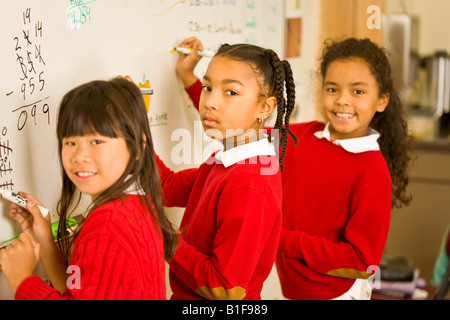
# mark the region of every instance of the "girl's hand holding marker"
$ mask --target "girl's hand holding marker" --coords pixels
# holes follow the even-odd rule
[[[8,190],[0,189],[0,193],[1,197],[10,201],[24,208],[25,209],[27,209],[27,203],[29,200],[13,192]],[[38,205],[39,208],[44,218],[48,216],[49,211],[45,207]]]
[[[192,53],[192,48],[182,47],[176,47],[170,52],[172,53],[176,52],[174,51],[188,55]],[[212,58],[215,54],[216,53],[210,50],[199,50],[198,53],[199,56]]]

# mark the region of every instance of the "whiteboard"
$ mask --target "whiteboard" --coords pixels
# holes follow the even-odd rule
[[[0,5],[0,156],[0,187],[16,191],[25,191],[37,197],[52,213],[52,221],[57,221],[56,206],[60,194],[61,178],[56,136],[56,119],[58,107],[63,95],[72,88],[86,82],[99,79],[107,80],[119,75],[129,75],[141,86],[150,84],[154,90],[149,113],[149,118],[156,151],[169,167],[176,170],[197,166],[202,162],[196,154],[204,147],[202,137],[199,146],[192,145],[193,154],[191,163],[174,163],[171,158],[171,151],[180,141],[173,141],[173,132],[180,129],[195,135],[198,116],[174,71],[177,55],[169,52],[186,37],[197,36],[207,49],[216,50],[223,43],[245,42],[274,49],[282,58],[284,47],[284,14],[283,1],[275,0],[26,0],[1,0]],[[0,198],[0,242],[11,239],[20,233],[20,226],[9,217],[9,202]],[[210,59],[204,57],[196,70],[197,76],[202,76]]]
[[[55,128],[58,105],[63,95],[77,85],[96,79],[109,79],[117,75],[130,75],[137,83],[144,85],[148,80],[155,93],[152,97],[149,119],[157,153],[175,170],[200,163],[171,164],[171,150],[180,141],[171,141],[172,132],[181,128],[193,133],[197,115],[186,95],[183,88],[174,71],[177,54],[170,54],[170,50],[185,38],[193,35],[199,37],[208,49],[216,50],[221,43],[246,42],[272,48],[282,55],[284,26],[282,1],[276,0],[127,0],[2,0],[0,6],[0,89],[0,187],[17,191],[25,191],[34,195],[50,209],[53,220],[57,219],[56,204],[59,196],[61,175],[59,166]],[[0,242],[16,236],[21,229],[9,217],[9,202],[0,199]],[[209,58],[204,58],[196,70],[200,78],[206,68]]]

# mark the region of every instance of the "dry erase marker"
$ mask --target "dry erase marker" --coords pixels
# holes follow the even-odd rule
[[[26,205],[29,200],[11,191],[0,189],[0,193],[3,198],[8,200],[26,209],[27,209]],[[39,205],[38,206],[44,218],[48,215],[49,211],[45,208]]]
[[[141,94],[146,95],[153,95],[154,91],[153,89],[145,88],[140,88],[141,92]]]
[[[186,54],[191,54],[192,50],[191,48],[181,47],[175,47],[174,49],[173,47],[172,53],[176,51]],[[199,50],[198,53],[201,56],[206,57],[210,57],[210,58],[214,57],[215,54],[216,53],[210,50]]]

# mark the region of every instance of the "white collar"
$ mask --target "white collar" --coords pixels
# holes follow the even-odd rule
[[[127,195],[138,195],[142,196],[145,195],[145,191],[142,188],[139,182],[135,182],[127,188],[124,192]],[[82,214],[84,218],[87,218],[91,210],[90,209],[93,203],[93,201],[87,208],[85,212]],[[130,175],[124,180],[127,180],[131,178],[131,175]]]
[[[333,143],[340,146],[347,151],[351,153],[361,153],[369,151],[380,151],[380,148],[378,142],[380,135],[377,131],[369,127],[367,136],[357,138],[338,140],[333,141]],[[331,123],[327,123],[323,131],[316,132],[315,136],[320,139],[325,139],[331,142],[331,136],[329,128]]]
[[[145,195],[145,193],[141,186],[139,181],[136,181],[136,182],[129,186],[124,192],[125,194],[130,195]],[[129,180],[131,177],[131,175],[129,175],[126,179],[125,181]]]
[[[145,195],[145,193],[144,191],[139,184],[136,183],[132,185],[127,189],[125,190],[125,194],[130,195]]]
[[[220,150],[214,157],[221,162],[226,168],[245,160],[258,156],[276,156],[275,147],[273,143],[268,141],[268,136],[264,136],[264,138],[258,141],[235,147],[226,151]]]

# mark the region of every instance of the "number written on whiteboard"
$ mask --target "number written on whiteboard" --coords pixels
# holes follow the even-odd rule
[[[81,26],[91,21],[91,13],[92,3],[99,0],[70,0],[70,6],[67,11],[68,15],[68,28],[71,30],[80,30]]]
[[[45,102],[51,97],[46,98],[41,100],[36,101],[33,103],[25,105],[13,110],[13,113],[18,113],[19,115],[18,117],[17,128],[20,132],[24,128],[27,123],[29,116],[32,117],[34,125],[38,125],[38,119],[42,115],[44,115],[44,121],[50,126],[50,108],[48,103]]]
[[[35,19],[31,8],[26,8],[22,13],[21,21],[23,24],[22,28],[17,32],[17,36],[12,38],[14,51],[19,72],[19,92],[11,91],[5,95],[12,98],[16,95],[23,99],[22,106],[18,107],[14,105],[12,112],[17,115],[17,128],[20,132],[31,121],[36,125],[43,123],[50,125],[50,107],[48,101],[50,97],[42,98],[45,93],[46,82],[45,75],[46,63],[43,54],[45,51],[42,47],[41,42],[45,33],[44,22]]]

